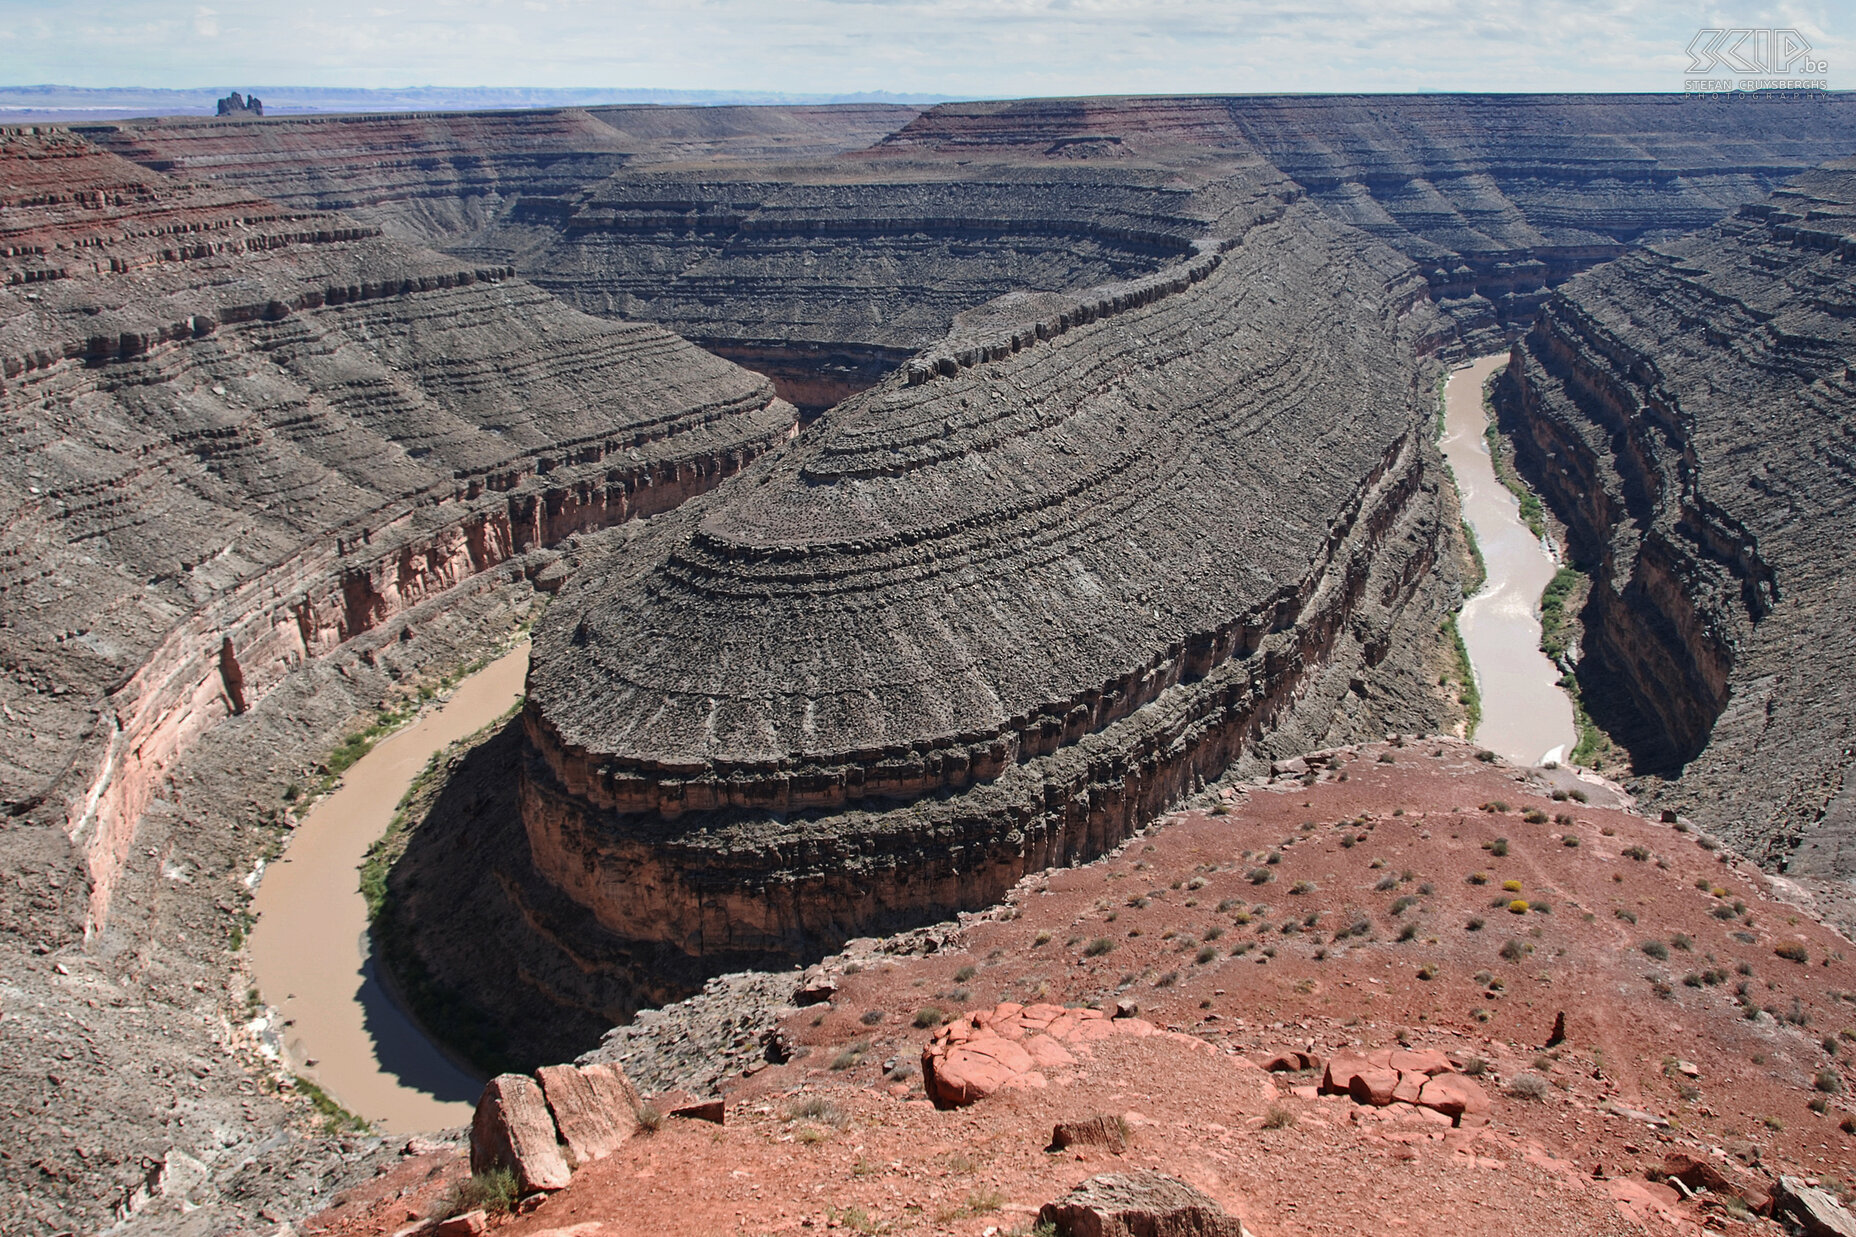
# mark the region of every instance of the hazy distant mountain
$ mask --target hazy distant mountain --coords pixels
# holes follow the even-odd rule
[[[217,101],[233,89],[261,96],[270,115],[405,111],[518,109],[630,104],[718,105],[731,104],[808,104],[874,102],[927,105],[947,101],[958,96],[877,92],[797,94],[759,91],[625,89],[590,87],[561,88],[411,87],[396,89],[356,89],[333,87],[295,87],[231,83],[187,89],[91,88],[58,85],[0,86],[0,122],[96,120],[168,115],[213,115]]]

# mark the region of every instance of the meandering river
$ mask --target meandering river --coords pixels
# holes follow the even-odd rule
[[[253,904],[258,917],[249,944],[261,996],[282,1021],[280,1037],[287,1064],[353,1112],[396,1134],[467,1124],[483,1083],[444,1055],[386,994],[375,971],[358,869],[368,847],[384,833],[401,798],[434,754],[504,714],[523,691],[528,659],[527,642],[460,683],[449,702],[384,740],[347,770],[336,790],[315,806],[294,833],[286,853],[265,871]]]
[[[384,833],[401,798],[434,754],[505,713],[520,697],[527,669],[526,643],[460,683],[448,703],[380,743],[347,771],[337,789],[314,808],[295,832],[286,854],[264,873],[253,906],[259,917],[249,942],[260,993],[282,1022],[280,1038],[287,1064],[350,1110],[395,1134],[468,1123],[482,1083],[439,1050],[385,993],[374,968],[358,871],[367,848]],[[1504,354],[1479,359],[1450,376],[1446,389],[1446,431],[1442,442],[1489,572],[1487,582],[1464,606],[1458,623],[1481,691],[1483,715],[1477,741],[1506,758],[1528,765],[1564,757],[1576,738],[1570,701],[1557,685],[1558,671],[1539,648],[1538,600],[1558,567],[1553,556],[1520,520],[1518,501],[1496,479],[1484,438],[1483,381],[1507,361]]]
[[[1508,363],[1506,352],[1476,359],[1449,376],[1445,396],[1445,434],[1440,444],[1455,476],[1466,520],[1476,536],[1488,573],[1485,583],[1465,604],[1458,623],[1481,694],[1482,720],[1474,738],[1484,747],[1513,762],[1530,765],[1566,759],[1577,739],[1571,702],[1559,685],[1560,671],[1540,649],[1539,600],[1560,565],[1550,550],[1520,519],[1518,499],[1496,478],[1485,437],[1486,416],[1481,397],[1485,380]]]

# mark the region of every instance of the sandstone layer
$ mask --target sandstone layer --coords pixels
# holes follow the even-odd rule
[[[1422,662],[1452,594],[1429,427],[1435,313],[1410,265],[1333,222],[1263,164],[1218,186],[1230,208],[1186,262],[1061,306],[1032,302],[1009,328],[1004,308],[877,388],[834,409],[816,429],[713,496],[652,524],[619,553],[584,566],[537,630],[525,723],[534,754],[523,766],[522,811],[536,868],[614,935],[683,953],[796,958],[850,936],[992,902],[1026,872],[1101,854],[1171,801],[1265,742],[1298,749],[1335,729],[1397,717],[1425,725],[1437,707],[1419,681],[1375,694],[1373,666]]]
[[[1574,281],[1550,302],[1512,361],[1498,393],[1504,424],[1515,432],[1522,461],[1566,524],[1576,558],[1594,573],[1581,678],[1596,688],[1593,706],[1631,749],[1640,769],[1672,778],[1660,796],[1716,826],[1746,850],[1805,876],[1856,876],[1856,779],[1852,779],[1856,652],[1849,637],[1856,461],[1850,446],[1856,403],[1856,289],[1851,263],[1856,254],[1856,163],[1832,163],[1704,231],[1637,250]]]
[[[0,587],[7,601],[0,702],[16,740],[0,758],[0,784],[10,813],[63,831],[87,859],[92,928],[102,921],[144,805],[178,754],[216,720],[246,711],[293,668],[532,546],[673,505],[714,484],[787,435],[793,415],[764,381],[651,326],[607,323],[570,311],[501,268],[484,268],[398,243],[343,217],[289,210],[230,189],[171,181],[68,135],[12,130],[0,138],[0,178],[6,196],[0,348],[8,459],[0,485]]]

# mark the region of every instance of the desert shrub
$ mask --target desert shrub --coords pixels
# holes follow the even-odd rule
[[[919,1029],[926,1029],[936,1027],[945,1021],[947,1017],[946,1012],[935,1006],[926,1006],[917,1010],[912,1020],[912,1025]]]
[[[512,1171],[507,1168],[496,1168],[487,1172],[475,1174],[457,1183],[441,1204],[446,1218],[481,1209],[492,1216],[512,1213],[518,1197],[518,1184]]]
[[[1196,962],[1200,964],[1211,963],[1218,955],[1217,948],[1207,945],[1200,948],[1195,956]]]
[[[1090,957],[1102,957],[1116,948],[1116,942],[1106,937],[1099,937],[1090,941],[1083,949],[1084,955]]]
[[[1550,1085],[1546,1079],[1535,1073],[1529,1071],[1520,1073],[1510,1081],[1507,1088],[1510,1094],[1518,1098],[1529,1100],[1540,1100],[1548,1094]]]
[[[873,1026],[883,1022],[884,1014],[882,1010],[872,1009],[864,1012],[860,1019],[863,1025]]]
[[[835,1071],[851,1069],[860,1065],[870,1049],[868,1041],[858,1041],[847,1045],[836,1054],[830,1063],[830,1068]],[[915,1026],[923,1028],[938,1025],[945,1017],[940,1010],[930,1008],[918,1012],[915,1019]],[[933,1021],[923,1021],[923,1014],[933,1014]]]
[[[958,983],[964,983],[973,979],[976,974],[976,968],[972,965],[963,965],[954,973],[954,980]]]
[[[1506,857],[1509,853],[1509,841],[1505,838],[1498,838],[1488,845],[1489,853],[1495,857]]]
[[[1403,927],[1395,939],[1399,942],[1408,942],[1415,939],[1418,932],[1418,928],[1416,924],[1407,922]]]
[[[1513,963],[1525,957],[1529,948],[1527,944],[1517,938],[1510,938],[1501,948],[1499,952],[1500,957]]]
[[[1562,846],[1569,848],[1578,848],[1581,844],[1581,840],[1577,835],[1571,834],[1567,834],[1562,839]]]
[[[1490,879],[1486,873],[1479,872],[1473,872],[1466,878],[1468,883],[1479,886],[1487,884]]]
[[[1573,789],[1568,792],[1568,797],[1574,801],[1583,804],[1588,803],[1588,797],[1587,793],[1579,789]]]
[[[1048,930],[1040,930],[1036,935],[1033,942],[1034,945],[1039,946],[1048,944],[1053,938],[1053,933]]]
[[[1650,852],[1644,847],[1640,845],[1633,845],[1623,849],[1621,853],[1626,857],[1638,862],[1647,861],[1650,857]]]
[[[1519,893],[1523,887],[1522,881],[1510,879],[1503,881],[1501,887],[1504,891],[1508,892]]]
[[[1497,755],[1492,751],[1486,750],[1479,750],[1475,759],[1484,763],[1493,763],[1498,759]]]
[[[1393,901],[1389,909],[1389,913],[1394,916],[1402,915],[1404,911],[1417,904],[1418,900],[1415,896],[1403,895]]]
[[[1254,885],[1260,885],[1274,881],[1274,874],[1266,867],[1256,867],[1249,870],[1246,874],[1246,879]]]
[[[1374,887],[1375,891],[1382,892],[1386,892],[1396,888],[1398,884],[1398,880],[1395,876],[1388,874],[1375,883]]]
[[[1780,944],[1774,948],[1774,953],[1781,958],[1790,961],[1803,964],[1808,962],[1808,950],[1802,942],[1789,941]]]
[[[1314,883],[1306,880],[1298,880],[1290,887],[1289,893],[1299,895],[1314,891],[1316,887]]]
[[[1524,899],[1514,899],[1507,904],[1507,908],[1510,913],[1519,914],[1526,914],[1530,908],[1530,904]]]
[[[1270,1130],[1284,1129],[1296,1125],[1297,1117],[1291,1110],[1280,1106],[1272,1105],[1267,1111],[1262,1124],[1262,1128]]]
[[[1671,947],[1686,952],[1692,952],[1693,940],[1684,933],[1678,932],[1671,937],[1670,942]]]
[[[1471,917],[1466,924],[1466,930],[1473,932],[1480,931],[1485,925],[1485,921],[1479,917]]]
[[[782,1113],[786,1121],[811,1121],[841,1129],[848,1124],[849,1117],[836,1105],[824,1097],[815,1095],[802,1098],[787,1106]]]
[[[1535,824],[1548,824],[1549,817],[1546,813],[1537,809],[1529,809],[1524,814],[1523,818],[1526,823]]]
[[[1640,944],[1640,948],[1643,953],[1658,961],[1667,960],[1669,953],[1667,946],[1661,940],[1646,940]]]
[[[1615,917],[1626,922],[1633,924],[1638,923],[1638,918],[1634,911],[1624,908],[1616,908],[1614,912]]]

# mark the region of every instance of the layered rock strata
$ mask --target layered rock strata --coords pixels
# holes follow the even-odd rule
[[[1614,690],[1594,697],[1642,767],[1673,779],[1661,796],[1711,824],[1745,850],[1809,875],[1856,875],[1856,779],[1852,779],[1856,652],[1848,633],[1856,542],[1850,530],[1856,466],[1850,443],[1856,419],[1856,279],[1856,163],[1832,163],[1690,238],[1646,247],[1580,277],[1549,302],[1497,389],[1504,425],[1515,432],[1522,462],[1567,524],[1576,558],[1594,572],[1581,679]]]
[[[1066,292],[1151,272],[1176,260],[1218,213],[1195,200],[1196,188],[1260,157],[1298,181],[1329,214],[1389,243],[1419,264],[1434,297],[1476,349],[1522,330],[1552,286],[1637,241],[1695,229],[1856,143],[1856,105],[1840,94],[1717,100],[1685,96],[1256,96],[1074,99],[948,104],[933,108],[616,108],[485,115],[284,119],[256,126],[186,120],[95,127],[99,140],[148,165],[222,179],[298,207],[342,207],[397,234],[420,237],[479,263],[505,264],[592,314],[653,320],[774,378],[785,396],[814,411],[874,384],[910,354],[939,340],[959,313],[1010,291]]]
[[[884,141],[884,148],[996,157],[1009,148],[1033,157],[1120,161],[1150,150],[1242,151],[1263,156],[1302,186],[1331,214],[1398,249],[1420,265],[1436,299],[1479,349],[1530,321],[1551,286],[1645,238],[1667,237],[1710,224],[1740,203],[1761,196],[1791,176],[1856,147],[1856,103],[1843,94],[1809,93],[1725,100],[1679,95],[1477,95],[1176,97],[960,103],[932,108]]]
[[[399,237],[430,243],[473,232],[525,197],[549,200],[576,193],[627,166],[713,159],[809,158],[864,147],[909,120],[919,109],[878,105],[824,107],[628,107],[545,109],[499,112],[271,117],[264,126],[230,124],[205,118],[180,117],[75,126],[77,131],[111,151],[165,174],[212,180],[300,210],[338,210]]]
[[[87,860],[93,925],[101,921],[144,805],[179,753],[219,718],[246,711],[292,668],[517,554],[577,531],[665,510],[712,485],[788,435],[794,416],[764,381],[651,326],[605,323],[571,311],[501,270],[402,245],[344,217],[290,210],[223,188],[171,181],[66,134],[11,130],[0,137],[5,216],[0,235],[0,404],[9,455],[0,486],[0,594],[6,601],[0,704],[17,739],[0,758],[7,810],[62,829]]]
[[[1428,375],[1415,353],[1436,335],[1435,313],[1410,265],[1332,222],[1266,168],[1227,184],[1227,232],[1198,242],[1199,255],[1141,289],[1107,290],[1004,330],[841,405],[799,443],[632,539],[625,553],[585,567],[538,628],[524,720],[533,752],[523,767],[522,810],[535,866],[612,934],[683,954],[793,958],[853,935],[993,901],[1026,872],[1097,855],[1266,738],[1300,748],[1337,725],[1374,665],[1433,637],[1451,587],[1441,573]]]

